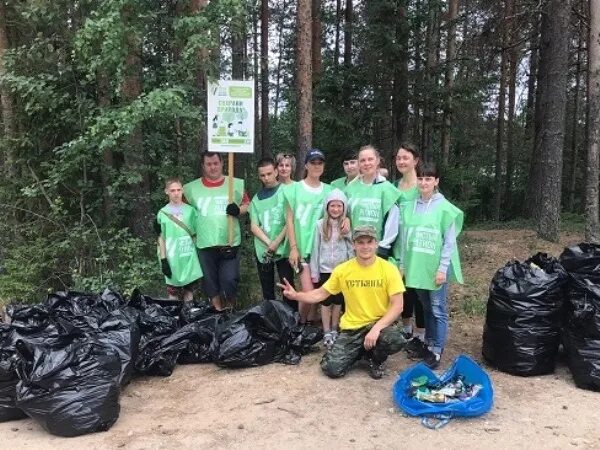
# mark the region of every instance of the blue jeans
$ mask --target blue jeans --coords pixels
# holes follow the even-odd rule
[[[439,289],[434,291],[417,289],[417,295],[423,307],[425,319],[425,339],[427,344],[434,353],[442,354],[446,342],[448,330],[447,296],[448,284],[444,283]]]

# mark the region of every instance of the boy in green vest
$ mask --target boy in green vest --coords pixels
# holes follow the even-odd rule
[[[182,202],[183,190],[181,182],[178,178],[169,178],[165,184],[165,193],[169,199],[169,203],[158,212],[155,224],[155,229],[158,235],[158,245],[161,268],[164,275],[169,299],[182,299],[187,302],[193,300],[193,293],[202,277],[202,271],[198,260],[195,243],[197,215],[195,209]]]
[[[241,235],[238,217],[247,212],[249,203],[248,195],[244,192],[244,181],[233,177],[233,201],[229,203],[228,190],[229,177],[223,176],[223,161],[220,153],[204,152],[201,156],[203,176],[184,185],[183,190],[186,199],[196,210],[198,214],[196,245],[198,249],[198,255],[203,273],[203,291],[210,298],[214,308],[219,311],[225,308],[226,302],[233,306],[237,293],[240,267],[239,248],[241,241]],[[233,242],[229,244],[228,231],[228,216],[233,217]]]
[[[346,175],[347,176],[336,179],[331,182],[331,187],[340,189],[343,193],[347,184],[356,178],[359,174],[358,155],[355,150],[350,150],[345,153],[343,161],[343,168]]]
[[[261,190],[252,198],[249,211],[251,224],[251,230],[254,236],[254,246],[259,279],[261,284],[263,299],[275,299],[275,287],[274,270],[276,265],[280,280],[286,279],[293,280],[294,272],[288,260],[289,252],[289,245],[286,238],[286,220],[285,199],[282,186],[278,180],[278,172],[275,161],[271,158],[263,158],[257,162],[258,176],[263,186]],[[297,302],[285,300],[288,305],[297,310]]]

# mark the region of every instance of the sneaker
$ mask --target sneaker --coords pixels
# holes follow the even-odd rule
[[[407,354],[410,359],[423,359],[427,355],[429,351],[426,344],[417,337],[414,337],[410,340],[409,340],[405,347]]]
[[[332,330],[331,333],[332,338],[334,342],[336,341],[339,335],[339,334],[337,330]]]
[[[324,346],[328,349],[333,345],[334,340],[331,332],[328,332],[324,334],[323,341]]]
[[[423,363],[433,370],[437,368],[439,366],[441,358],[441,355],[428,350],[428,351],[427,355],[423,358]]]
[[[376,379],[376,380],[380,379],[384,376],[385,372],[385,363],[377,364],[371,360],[369,360],[369,374],[372,379]]]

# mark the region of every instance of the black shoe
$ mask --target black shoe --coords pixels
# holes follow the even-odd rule
[[[412,359],[423,359],[427,355],[429,351],[426,344],[417,337],[414,337],[406,344],[405,349],[409,358]]]
[[[371,360],[369,362],[369,374],[372,379],[376,379],[377,380],[382,378],[385,373],[385,363],[376,364],[376,363]]]
[[[435,353],[429,350],[427,350],[427,354],[423,359],[423,363],[429,367],[430,369],[434,370],[439,366],[441,358],[441,355]]]

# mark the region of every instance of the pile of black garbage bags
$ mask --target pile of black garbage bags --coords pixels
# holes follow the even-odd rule
[[[75,436],[109,429],[117,420],[120,412],[119,397],[122,388],[137,375],[170,376],[176,365],[212,362],[222,367],[237,368],[256,366],[277,362],[296,364],[323,336],[319,328],[298,325],[298,314],[281,302],[268,300],[240,312],[218,313],[206,303],[183,304],[153,299],[136,292],[127,300],[115,291],[107,290],[100,295],[71,292],[59,292],[51,295],[40,305],[10,305],[7,309],[8,323],[0,323],[0,422],[31,417],[50,433],[61,436]]]
[[[578,387],[600,391],[600,245],[582,243],[565,249],[558,259],[540,252],[524,262],[512,261],[497,271],[490,285],[483,339],[483,356],[492,365],[502,371],[516,375],[529,376],[546,374],[554,371],[561,342],[565,351],[569,368]]]

